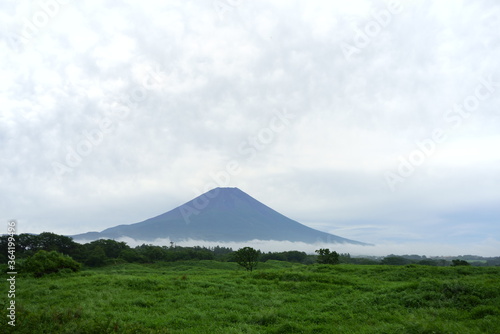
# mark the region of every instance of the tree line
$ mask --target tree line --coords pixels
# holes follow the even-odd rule
[[[177,246],[172,243],[168,246],[160,246],[148,244],[132,247],[123,242],[107,239],[102,239],[83,244],[77,243],[70,237],[47,232],[36,235],[32,234],[22,234],[16,235],[16,259],[18,264],[38,275],[54,271],[42,263],[51,263],[52,267],[59,265],[74,272],[82,266],[95,267],[128,262],[143,263],[152,263],[160,261],[214,260],[218,261],[237,262],[249,270],[254,269],[258,262],[265,262],[269,260],[275,260],[308,264],[318,263],[326,264],[406,265],[413,264],[439,266],[455,266],[472,264],[459,257],[451,260],[439,259],[431,259],[415,255],[409,256],[401,256],[391,255],[381,259],[352,257],[347,253],[340,253],[326,249],[316,250],[317,255],[312,255],[300,251],[262,252],[247,246],[235,252],[232,248],[219,246],[213,247],[185,247]],[[8,235],[1,235],[0,240],[0,256],[1,264],[5,266],[8,261]],[[478,260],[472,265],[500,265],[500,257],[486,260]]]
[[[54,251],[66,255],[83,264],[90,267],[95,267],[122,262],[127,262],[150,263],[160,261],[208,260],[220,260],[224,261],[228,260],[228,255],[234,251],[230,248],[217,246],[208,248],[199,246],[191,247],[185,247],[175,246],[172,242],[170,246],[158,246],[145,244],[135,247],[131,247],[125,243],[109,239],[101,239],[83,244],[77,243],[70,237],[47,232],[44,232],[37,235],[31,234],[20,234],[16,236],[16,258],[22,260],[33,256],[38,252],[43,250],[49,252]],[[0,236],[0,258],[5,264],[7,260],[8,238],[7,234]]]

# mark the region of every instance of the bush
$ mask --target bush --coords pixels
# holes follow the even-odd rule
[[[48,252],[43,250],[40,250],[31,257],[27,259],[23,267],[24,271],[31,273],[36,277],[40,277],[44,275],[52,273],[56,273],[64,269],[68,269],[74,272],[80,270],[81,264],[77,262],[68,256],[55,251]]]
[[[478,306],[473,309],[472,310],[470,314],[472,319],[481,319],[487,316],[496,316],[500,313],[496,307],[487,305],[482,305]]]

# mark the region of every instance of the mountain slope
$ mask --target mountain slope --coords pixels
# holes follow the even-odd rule
[[[107,229],[101,232],[91,232],[73,236],[77,240],[88,239],[129,237],[137,240],[152,241],[158,238],[168,238],[172,241],[179,241],[189,239],[226,242],[246,241],[256,239],[261,240],[298,241],[308,243],[348,243],[364,245],[364,243],[347,239],[310,228],[286,217],[253,198],[237,188],[216,188],[168,212],[141,222],[129,225],[121,225]]]

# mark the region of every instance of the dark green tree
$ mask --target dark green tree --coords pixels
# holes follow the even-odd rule
[[[416,263],[420,265],[434,266],[438,266],[438,261],[430,259],[423,259],[425,260],[421,260]]]
[[[100,245],[94,247],[93,248],[87,255],[85,262],[86,265],[93,267],[97,267],[105,265],[108,259],[104,250]]]
[[[318,253],[317,262],[321,264],[339,264],[339,254],[335,251],[332,252],[328,249],[319,249],[314,252]]]
[[[405,265],[410,264],[413,262],[411,260],[403,258],[404,257],[391,255],[382,259],[381,264],[386,265]]]
[[[16,257],[21,258],[26,258],[32,256],[40,250],[51,251],[56,251],[70,256],[75,258],[81,247],[81,245],[73,241],[74,240],[70,237],[55,234],[50,232],[43,232],[39,235],[23,233],[15,236],[16,250]],[[0,254],[6,254],[8,241],[8,235],[0,236]]]
[[[98,247],[102,248],[107,258],[118,258],[123,251],[131,248],[124,242],[120,242],[110,239],[99,239],[86,244],[86,246],[89,250],[93,250],[94,248]]]
[[[234,258],[237,263],[242,266],[248,271],[252,271],[257,265],[260,254],[260,252],[250,247],[244,247],[234,252]]]
[[[269,260],[274,260],[291,262],[304,263],[308,256],[305,252],[295,251],[286,251],[284,252],[270,252],[261,254],[260,259],[261,262],[265,262]]]
[[[64,236],[49,232],[42,232],[35,238],[37,243],[38,248],[43,250],[50,251],[54,250],[61,253],[68,254],[76,247],[75,243],[71,237]]]
[[[149,245],[144,244],[142,245],[135,248],[135,249],[138,253],[138,254],[143,256],[148,262],[154,262],[167,259],[166,258],[166,253],[167,253],[166,249],[162,248],[161,246]]]
[[[122,250],[120,254],[120,258],[127,262],[146,262],[146,260],[144,257],[144,256],[139,255],[137,251],[134,249],[124,249],[126,250]]]
[[[456,259],[454,260],[452,260],[452,262],[451,266],[470,266],[470,263],[464,260]]]
[[[38,242],[37,243],[38,235],[23,233],[24,234],[19,234],[16,238],[16,245],[17,251],[18,253],[21,257],[26,256],[26,257],[34,255],[39,249]]]
[[[340,253],[339,256],[339,263],[351,263],[351,257],[349,253],[344,253],[346,254]]]

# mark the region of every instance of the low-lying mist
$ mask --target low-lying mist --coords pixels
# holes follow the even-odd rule
[[[382,257],[392,254],[398,255],[413,254],[429,256],[446,256],[475,255],[489,257],[500,256],[500,242],[493,239],[487,239],[480,243],[468,244],[445,244],[417,242],[399,243],[391,243],[379,244],[371,246],[363,246],[350,244],[332,243],[327,244],[323,243],[307,244],[302,242],[298,242],[267,240],[252,240],[244,242],[218,242],[188,239],[180,242],[174,242],[175,245],[184,247],[195,246],[213,247],[217,246],[233,248],[235,250],[248,246],[266,252],[275,252],[296,250],[305,252],[311,254],[316,250],[322,248],[328,248],[339,253],[349,253],[353,256],[378,256]],[[137,240],[125,237],[117,240],[118,241],[126,242],[129,246],[133,247],[144,244],[150,244],[162,246],[171,246],[171,240],[167,238],[165,239],[157,239],[153,241]]]

